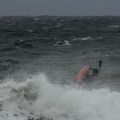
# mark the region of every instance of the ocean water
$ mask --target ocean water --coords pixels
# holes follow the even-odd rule
[[[120,29],[120,17],[105,16],[103,17],[59,17],[43,16],[31,17],[27,16],[19,17],[18,16],[14,17],[1,17],[0,20],[0,120],[102,120],[116,120],[120,119],[120,103],[119,105],[120,97]],[[98,76],[87,81],[81,85],[77,84],[74,79],[77,74],[83,66],[87,64],[91,67],[97,67],[99,59],[103,61],[103,65],[101,70]]]

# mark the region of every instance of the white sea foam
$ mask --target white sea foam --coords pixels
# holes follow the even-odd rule
[[[88,36],[86,37],[74,38],[73,41],[83,41],[92,40],[94,39],[90,36]]]
[[[97,89],[89,90],[81,88],[70,86],[72,85],[61,85],[50,83],[47,77],[43,74],[39,74],[30,79],[26,79],[26,81],[20,83],[18,82],[14,82],[13,80],[9,80],[9,81],[0,85],[1,90],[0,95],[1,96],[2,94],[4,99],[0,99],[1,103],[3,104],[2,111],[0,114],[0,120],[4,118],[8,120],[26,120],[27,116],[30,116],[30,113],[33,113],[35,117],[36,116],[40,117],[41,115],[55,120],[119,120],[120,118],[120,103],[119,105],[120,97],[120,93],[116,91],[111,91],[110,89],[106,88]],[[14,114],[18,114],[15,117]]]
[[[89,36],[85,37],[78,37],[71,39],[74,41],[83,41],[96,40],[101,40],[103,38],[101,37],[94,37]]]
[[[120,28],[120,25],[110,25],[109,28]]]
[[[33,19],[36,21],[38,21],[40,19],[36,17],[36,18]]]
[[[64,45],[70,46],[71,45],[69,41],[65,40],[64,43]]]
[[[71,43],[67,40],[63,40],[65,41],[58,41],[54,44],[52,45],[55,46],[71,46]]]

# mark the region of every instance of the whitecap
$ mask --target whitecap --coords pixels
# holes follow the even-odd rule
[[[120,28],[120,25],[110,25],[109,28]]]
[[[85,37],[75,38],[73,38],[73,41],[79,41],[79,40],[83,41],[92,40],[92,37],[90,36]]]
[[[65,41],[58,41],[54,44],[52,45],[55,46],[71,46],[71,43],[67,40],[63,40]]]
[[[38,21],[40,19],[38,18],[34,18],[35,21]]]

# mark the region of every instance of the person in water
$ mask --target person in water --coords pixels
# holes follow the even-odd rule
[[[90,68],[91,71],[92,69],[92,74],[93,76],[97,76],[101,69],[102,65],[102,60],[99,60],[98,64],[98,68]]]
[[[102,65],[102,60],[99,60],[98,64],[98,68],[92,68],[88,65],[85,65],[80,71],[75,78],[76,81],[80,83],[83,82],[83,81],[88,79],[89,78],[94,77],[98,75],[101,69]]]

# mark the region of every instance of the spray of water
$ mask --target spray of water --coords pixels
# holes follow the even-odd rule
[[[120,93],[116,91],[111,91],[110,89],[106,88],[97,89],[89,90],[81,88],[70,86],[72,85],[62,85],[54,84],[50,83],[48,78],[43,74],[39,74],[23,82],[23,81],[19,83],[12,80],[9,80],[9,82],[4,83],[0,85],[0,99],[2,106],[2,110],[8,114],[10,113],[10,116],[6,119],[9,120],[18,120],[19,117],[19,119],[26,120],[25,116],[29,116],[31,113],[35,116],[39,117],[44,116],[44,117],[56,120],[102,120],[116,120],[120,119],[120,103],[119,105],[120,97]],[[11,117],[12,115],[11,114],[18,114],[18,118],[15,118],[17,117]],[[1,112],[0,116],[1,114],[2,116],[3,112]]]

